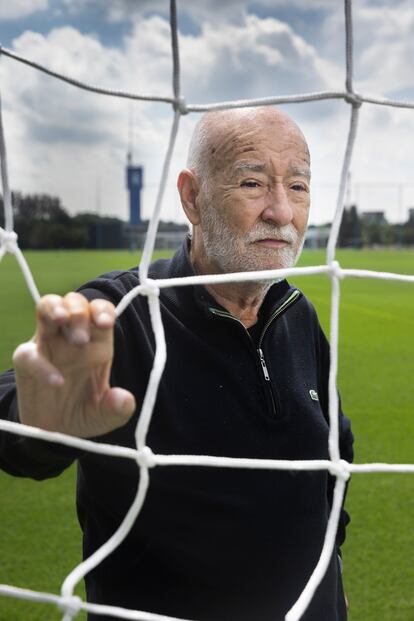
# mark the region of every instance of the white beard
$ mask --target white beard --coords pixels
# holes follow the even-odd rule
[[[244,237],[237,236],[225,219],[210,205],[204,204],[202,215],[202,234],[205,251],[209,261],[219,267],[221,272],[228,273],[269,269],[286,268],[294,266],[301,252],[304,241],[304,235],[300,235],[292,223],[280,227],[264,222],[260,223]],[[288,245],[281,248],[259,247],[253,243],[257,240],[266,238],[281,239],[287,241]]]

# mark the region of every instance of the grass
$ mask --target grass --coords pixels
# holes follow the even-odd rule
[[[412,284],[352,279],[345,279],[341,285],[339,382],[344,410],[352,418],[356,442],[356,462],[380,461],[414,463],[414,395],[412,378],[414,369],[414,288]],[[414,617],[414,565],[411,558],[414,541],[414,475],[359,474],[353,476],[346,505],[352,517],[344,552],[345,583],[350,603],[349,621],[412,621]],[[72,467],[61,477],[40,483],[16,479],[0,473],[0,582],[58,593],[63,578],[81,558],[81,541],[74,508],[75,471]],[[136,259],[127,252],[28,252],[26,256],[41,292],[64,293],[97,274],[115,268],[129,267]],[[33,304],[13,257],[6,257],[0,265],[0,307],[2,331],[0,358],[0,370],[10,366],[11,352],[18,343],[29,338],[33,331]],[[414,251],[343,251],[337,254],[342,266],[406,273],[414,273]],[[0,621],[53,621],[62,617],[52,606],[31,604],[0,598]],[[325,330],[329,332],[330,282],[324,275],[292,280],[313,300]],[[304,252],[301,265],[324,263],[324,253]]]

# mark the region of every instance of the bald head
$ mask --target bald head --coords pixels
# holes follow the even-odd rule
[[[302,132],[296,123],[284,112],[269,106],[264,106],[255,108],[247,108],[208,112],[201,117],[194,130],[190,144],[187,163],[188,168],[195,172],[201,181],[207,181],[216,172],[222,170],[229,158],[237,154],[241,155],[254,150],[258,135],[268,136],[282,144],[294,140],[298,141],[301,145],[309,163],[310,158],[307,144]]]

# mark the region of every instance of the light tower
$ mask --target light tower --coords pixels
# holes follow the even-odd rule
[[[134,165],[133,160],[133,155],[134,151],[133,146],[134,139],[133,122],[133,111],[131,106],[129,106],[129,117],[127,162],[126,169],[126,183],[129,196],[129,220],[124,226],[124,237],[132,251],[142,247],[145,239],[146,223],[142,221],[141,210],[141,192],[143,185],[143,167]]]
[[[129,226],[136,226],[142,224],[141,213],[141,190],[143,186],[143,167],[133,165],[131,151],[129,151],[127,157],[127,186],[129,193]]]

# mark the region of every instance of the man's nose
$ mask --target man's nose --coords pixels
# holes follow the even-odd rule
[[[282,226],[291,223],[293,218],[293,211],[289,201],[286,188],[282,182],[277,182],[272,189],[270,187],[266,197],[266,203],[262,213],[262,219],[266,221],[270,221],[279,226]]]

